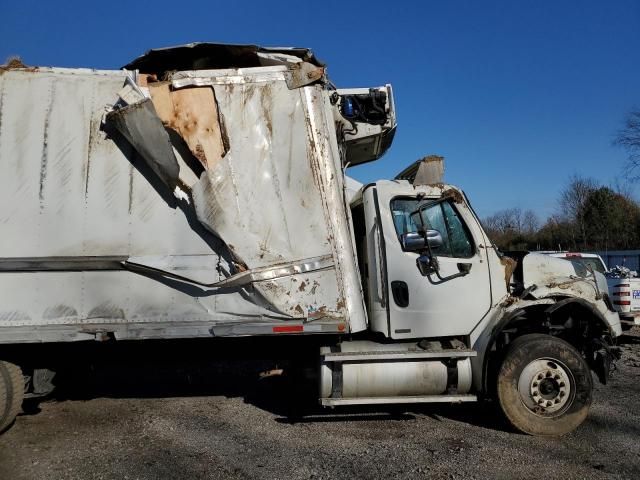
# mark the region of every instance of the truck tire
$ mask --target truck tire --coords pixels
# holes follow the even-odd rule
[[[8,362],[0,361],[0,433],[13,423],[21,408],[24,396],[24,378],[21,370],[18,366]]]
[[[543,334],[528,334],[517,338],[509,347],[498,373],[497,384],[497,396],[502,410],[509,422],[518,430],[528,434],[542,436],[557,436],[566,434],[577,428],[587,417],[592,398],[593,383],[590,369],[581,355],[573,346],[561,339]]]

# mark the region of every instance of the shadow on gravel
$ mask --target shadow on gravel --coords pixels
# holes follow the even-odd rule
[[[636,345],[640,344],[640,336],[633,335],[627,334],[623,334],[622,336],[618,337],[617,341],[618,345]]]
[[[439,421],[445,418],[495,430],[511,430],[494,407],[487,403],[456,405],[447,404],[429,405],[404,405],[341,407],[334,409],[322,408],[318,403],[317,376],[317,348],[306,343],[303,350],[294,338],[271,339],[217,339],[68,344],[36,347],[30,354],[35,366],[49,368],[56,371],[54,392],[44,400],[87,400],[95,398],[158,398],[208,396],[241,397],[247,403],[276,415],[275,421],[281,423],[309,423],[355,421],[413,421],[418,416],[427,416]],[[44,399],[33,399],[26,402],[23,415],[34,415],[40,412],[39,403]],[[264,376],[264,373],[281,369],[285,372],[281,375]]]

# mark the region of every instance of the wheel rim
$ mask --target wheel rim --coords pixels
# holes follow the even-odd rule
[[[540,358],[531,362],[522,370],[518,382],[518,390],[523,404],[534,414],[544,417],[554,417],[563,414],[571,405],[575,396],[575,381],[570,369],[556,359],[548,358]]]

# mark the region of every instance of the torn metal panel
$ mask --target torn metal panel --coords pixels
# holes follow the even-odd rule
[[[146,99],[139,102],[114,110],[107,115],[107,121],[119,131],[145,160],[149,166],[172,191],[176,187],[180,170],[169,136],[155,110],[154,105],[151,99]]]
[[[337,179],[338,169],[330,178],[317,171],[322,162],[336,168],[340,156],[330,156],[328,151],[318,160],[313,152],[308,134],[308,114],[298,90],[290,90],[282,79],[278,82],[214,86],[220,110],[224,116],[230,151],[221,161],[205,171],[193,188],[192,195],[197,216],[206,228],[224,240],[235,254],[244,261],[250,270],[275,266],[302,258],[331,257],[336,264],[333,268],[308,275],[257,282],[253,285],[277,310],[292,316],[306,318],[318,315],[345,317],[344,295],[341,291],[338,267],[332,245],[335,237],[328,228],[328,219],[323,205],[327,191],[343,191]],[[309,105],[314,114],[324,115],[324,106]]]
[[[332,255],[327,255],[320,257],[312,258],[276,265],[245,270],[218,281],[211,281],[198,279],[193,276],[187,277],[176,273],[176,266],[172,261],[177,257],[145,257],[131,257],[123,262],[124,266],[134,271],[143,271],[157,274],[180,281],[197,285],[209,289],[244,286],[254,283],[311,272],[328,269],[334,266]],[[195,260],[197,266],[202,259],[199,257],[181,257],[181,261],[191,260],[190,265]],[[196,269],[189,265],[181,268],[188,269],[192,273]],[[210,269],[207,273],[211,273]]]

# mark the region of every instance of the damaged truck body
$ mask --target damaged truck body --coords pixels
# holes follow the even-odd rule
[[[24,397],[47,394],[50,375],[21,353],[27,344],[209,337],[294,336],[301,345],[317,348],[317,337],[326,341],[317,353],[319,402],[326,406],[391,403],[468,402],[494,397],[514,427],[530,434],[557,435],[574,430],[586,417],[591,400],[592,370],[606,382],[621,324],[606,294],[606,281],[596,272],[582,277],[567,261],[534,254],[505,257],[492,245],[462,190],[442,183],[442,159],[430,156],[404,170],[394,179],[361,185],[345,175],[346,168],[379,159],[391,145],[396,127],[392,87],[337,90],[327,77],[325,66],[307,49],[199,43],[151,51],[117,71],[14,66],[0,69],[0,214],[0,431],[13,421]]]

